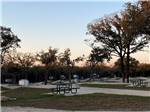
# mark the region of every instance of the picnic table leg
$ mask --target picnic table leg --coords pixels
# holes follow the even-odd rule
[[[135,81],[132,82],[133,86],[135,86]]]
[[[140,82],[140,87],[144,86],[143,85],[143,80],[138,81]]]
[[[144,86],[143,85],[143,81],[142,80],[138,80],[138,87]]]
[[[66,92],[65,88],[63,88],[63,94],[67,93]]]
[[[59,95],[60,93],[60,85],[57,85],[57,89]]]
[[[74,94],[78,93],[77,92],[77,88],[76,87],[74,92],[72,88],[71,91],[71,93]]]
[[[143,88],[144,85],[142,79],[141,81],[141,85]]]
[[[138,79],[136,82],[136,87],[139,87],[140,85],[140,81]]]
[[[58,95],[58,85],[56,85],[56,91]]]

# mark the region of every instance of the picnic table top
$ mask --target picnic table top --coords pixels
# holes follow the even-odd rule
[[[64,85],[71,84],[75,84],[75,82],[58,82],[53,85]]]

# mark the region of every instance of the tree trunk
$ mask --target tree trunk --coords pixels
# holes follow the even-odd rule
[[[124,70],[125,72],[124,67],[124,59],[121,55],[120,61],[121,59],[121,71],[123,84],[125,81],[125,74]]]
[[[44,84],[47,85],[48,75],[48,71],[46,71],[46,73],[44,75],[45,80]]]
[[[35,74],[35,82],[38,82],[38,74],[36,69]]]
[[[1,67],[2,67],[4,60],[4,53],[2,53],[4,51],[1,51],[1,59],[0,58],[1,63]]]
[[[129,44],[127,50],[127,54],[126,67],[126,75],[127,83],[129,83],[129,79],[130,71],[130,48]]]
[[[27,74],[28,70],[27,68],[24,69],[25,75],[25,79],[29,80],[28,79],[28,72]]]
[[[71,78],[72,72],[71,74],[72,67],[68,66],[69,76],[69,83],[71,83]]]
[[[93,77],[93,75],[95,71],[96,70],[94,70],[96,66],[95,62],[94,64],[92,63],[91,67],[90,80],[94,80]]]

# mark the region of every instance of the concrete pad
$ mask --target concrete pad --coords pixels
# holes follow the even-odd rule
[[[111,94],[126,95],[141,96],[149,96],[150,98],[150,91],[146,91],[136,90],[120,89],[116,89],[104,88],[99,88],[85,87],[80,87],[80,88],[77,93],[78,95],[85,94],[100,93]]]
[[[2,107],[2,112],[107,112],[105,111],[71,111],[63,110],[49,109],[42,109],[30,107]],[[109,112],[115,112],[113,111],[106,111]],[[117,112],[122,112],[120,111],[114,111]]]

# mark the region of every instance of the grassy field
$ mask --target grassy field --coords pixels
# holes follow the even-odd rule
[[[1,91],[5,91],[10,89],[9,88],[3,87],[1,87]]]
[[[81,84],[82,87],[93,87],[102,88],[106,88],[119,89],[125,89],[138,90],[146,90],[150,91],[150,87],[127,87],[127,85],[125,84]]]
[[[131,96],[123,95],[103,94],[94,94],[70,96],[54,95],[43,94],[51,91],[47,89],[43,89],[23,88],[17,88],[19,89],[10,90],[3,93],[1,94],[7,96],[7,97],[16,98],[16,100],[10,101],[2,101],[2,106],[19,106],[28,107],[47,108],[54,109],[73,110],[115,110],[113,111],[120,110],[132,110],[137,111],[135,110],[142,111],[150,110],[150,105],[149,107],[150,101],[150,97],[145,97]]]

